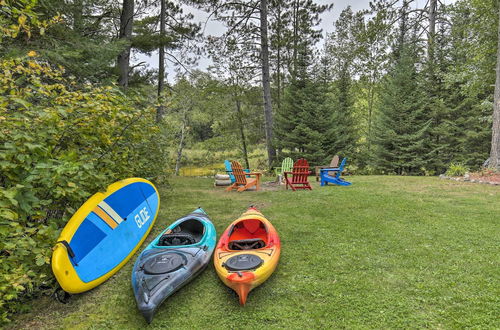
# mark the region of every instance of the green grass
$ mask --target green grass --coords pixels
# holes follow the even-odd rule
[[[195,280],[165,301],[149,328],[211,329],[228,328],[385,328],[498,328],[500,299],[500,187],[466,183],[422,177],[399,177],[359,176],[351,178],[354,183],[351,187],[320,187],[315,183],[313,191],[272,191],[229,193],[212,187],[212,179],[186,178],[171,179],[171,187],[161,187],[161,210],[149,241],[174,220],[201,206],[208,212],[219,234],[251,204],[255,204],[276,226],[282,241],[282,256],[275,274],[264,284],[250,293],[246,307],[239,307],[236,295],[218,279],[212,265]],[[73,296],[69,304],[63,305],[47,297],[34,302],[33,310],[28,314],[20,315],[13,325],[17,327],[90,329],[115,328],[145,328],[146,323],[136,308],[130,281],[133,260],[108,281],[90,292]]]

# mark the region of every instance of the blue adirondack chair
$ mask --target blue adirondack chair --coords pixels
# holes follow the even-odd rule
[[[226,171],[230,178],[231,182],[231,183],[235,183],[236,181],[234,174],[233,176],[233,171],[231,166],[231,162],[229,160],[225,160],[224,163]],[[243,169],[244,172],[249,173],[250,173],[250,170],[248,169]]]
[[[338,168],[324,168],[320,170],[321,186],[328,185],[328,183],[332,183],[338,185],[345,186],[349,186],[353,183],[346,181],[340,177],[342,172],[343,172],[347,159],[348,158],[343,158],[342,162]],[[333,175],[329,175],[333,172],[334,172]]]

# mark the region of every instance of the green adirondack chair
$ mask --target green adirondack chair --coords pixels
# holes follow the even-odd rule
[[[275,167],[275,173],[277,177],[283,178],[284,174],[284,172],[289,172],[292,170],[293,166],[293,162],[292,158],[288,157],[284,159],[283,159],[281,167]]]

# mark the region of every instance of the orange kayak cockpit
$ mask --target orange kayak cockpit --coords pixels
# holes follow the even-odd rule
[[[263,248],[267,246],[269,239],[269,235],[265,225],[263,222],[257,219],[245,219],[235,224],[231,230],[228,237],[226,246],[230,250],[246,250]]]

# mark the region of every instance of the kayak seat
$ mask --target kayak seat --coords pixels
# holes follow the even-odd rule
[[[259,249],[265,247],[265,243],[262,239],[258,238],[254,238],[256,239],[252,239],[234,240],[229,242],[228,247],[229,249],[234,250],[242,250]]]
[[[159,245],[162,246],[176,246],[191,245],[196,243],[196,241],[195,237],[190,234],[186,233],[172,233],[168,234],[164,234],[159,240]]]
[[[261,227],[262,222],[256,219],[249,219],[247,220],[242,221],[244,227],[248,232],[253,234],[254,233]]]
[[[262,240],[266,246],[268,239],[268,234],[266,230],[264,225],[259,220],[255,220],[251,219],[252,220],[245,220],[235,225],[235,226],[229,238],[228,248],[231,241],[239,240],[258,239]],[[251,222],[245,226],[247,221]]]
[[[160,237],[158,244],[160,246],[175,246],[190,245],[195,244],[199,242],[203,236],[205,227],[199,220],[195,219],[189,219],[182,222],[177,226],[170,230]]]

